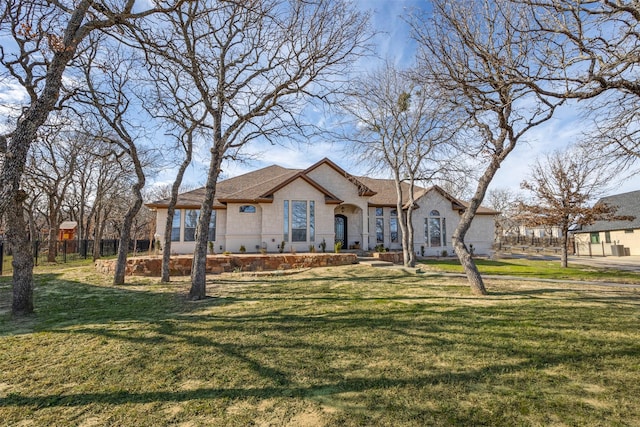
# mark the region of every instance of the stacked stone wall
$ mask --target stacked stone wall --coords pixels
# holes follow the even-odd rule
[[[332,254],[326,253],[310,253],[306,254],[273,254],[259,255],[255,254],[239,255],[207,255],[206,270],[208,274],[218,274],[223,272],[246,271],[269,271],[316,267],[335,266],[353,264],[357,262],[357,255],[349,253]],[[125,275],[136,276],[161,277],[161,257],[134,257],[127,260]],[[191,274],[192,256],[188,255],[171,256],[169,267],[171,276],[187,276]],[[104,274],[114,274],[116,260],[97,260],[95,264],[97,270]]]

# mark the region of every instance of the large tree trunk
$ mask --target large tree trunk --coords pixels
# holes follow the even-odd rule
[[[490,163],[478,182],[475,194],[461,217],[459,222],[452,236],[452,241],[455,251],[464,270],[470,286],[473,293],[479,295],[486,295],[487,293],[483,280],[464,241],[465,236],[469,229],[479,207],[486,193],[487,189],[499,167],[502,160],[511,150],[505,151],[492,157]]]
[[[26,198],[26,193],[19,189],[12,203],[8,208],[6,212],[7,226],[7,238],[13,254],[13,289],[12,312],[15,315],[23,315],[33,312],[33,258],[30,239],[29,241],[27,234],[27,227],[24,218],[23,203]]]
[[[143,197],[141,192],[144,187],[146,179],[135,147],[132,141],[129,146],[137,177],[137,182],[133,185],[132,190],[135,198],[134,202],[125,215],[120,236],[120,241],[115,269],[113,285],[121,285],[125,283],[126,261],[133,222],[143,203]]]
[[[180,186],[182,182],[185,171],[191,162],[192,152],[191,138],[189,138],[189,145],[187,149],[185,158],[181,164],[175,179],[172,185],[170,199],[167,211],[167,219],[165,224],[164,239],[164,251],[162,255],[161,278],[161,282],[170,282],[170,275],[169,266],[171,254],[171,236],[174,213]]]
[[[205,188],[205,197],[201,206],[200,215],[196,232],[196,245],[193,260],[191,278],[192,284],[189,295],[190,300],[198,300],[206,298],[206,264],[208,233],[209,224],[216,190],[217,180],[220,173],[220,168],[223,157],[223,155],[217,147],[222,144],[215,144],[211,151],[211,158],[208,177]]]
[[[142,197],[139,195],[132,206],[127,212],[124,219],[120,236],[117,259],[115,269],[113,285],[121,285],[125,283],[126,262],[133,221],[134,218],[142,206]]]

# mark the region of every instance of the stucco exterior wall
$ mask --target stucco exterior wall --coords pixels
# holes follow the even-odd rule
[[[333,247],[334,232],[333,211],[335,205],[326,204],[324,194],[301,178],[292,182],[284,188],[274,193],[274,200],[268,213],[265,209],[265,221],[268,225],[263,231],[263,238],[275,245],[283,241],[284,223],[284,200],[289,200],[291,210],[291,201],[315,201],[315,238],[313,242],[308,240],[304,242],[292,242],[291,233],[285,244],[285,251],[308,252],[312,244],[317,250],[324,237],[328,250]],[[292,217],[289,215],[289,226],[291,226]],[[309,221],[309,211],[307,211],[307,221]]]
[[[460,220],[460,214],[452,209],[451,202],[436,191],[431,191],[417,201],[418,208],[412,212],[412,219],[414,231],[414,250],[417,254],[427,256],[441,256],[445,250],[448,255],[453,255],[454,251],[451,237]],[[490,215],[477,215],[474,219],[465,239],[467,246],[473,245],[474,253],[480,255],[490,254],[494,237],[494,217]],[[427,234],[425,220],[434,209],[440,213],[440,218],[445,218],[445,245],[430,246]],[[393,250],[401,250],[401,236],[399,227],[399,240],[396,244],[391,242],[390,229],[391,210],[396,208],[383,207],[384,229],[384,247]],[[375,207],[369,207],[369,227],[370,231],[369,245],[372,249],[379,244],[376,240],[376,222]]]
[[[229,203],[227,206],[225,244],[226,250],[232,252],[239,252],[241,245],[245,247],[246,252],[258,252],[262,244],[261,233],[263,210],[263,204],[251,203]],[[240,207],[248,205],[255,207],[255,213],[240,212]]]
[[[363,228],[367,221],[368,203],[368,197],[363,197],[359,195],[357,186],[348,180],[329,165],[323,164],[308,173],[309,177],[329,191],[335,196],[344,202],[342,206],[332,205],[333,212],[325,218],[331,223],[327,224],[331,241],[326,237],[327,247],[333,249],[335,235],[334,224],[334,218],[335,214],[341,214],[347,216],[347,247],[354,244],[358,241],[362,249],[370,249],[366,246],[369,236],[366,227]]]
[[[175,241],[171,242],[171,254],[193,254],[195,247],[195,242],[184,242],[184,222],[186,209],[175,209],[180,211],[180,241]],[[214,250],[219,253],[224,250],[225,244],[224,236],[226,232],[226,209],[216,209],[216,239],[214,242]],[[156,211],[156,232],[154,236],[156,240],[163,241],[167,215],[167,209],[158,208]],[[219,247],[222,246],[222,251]]]
[[[633,230],[614,230],[609,232],[610,238],[608,243],[604,231],[598,232],[598,243],[591,243],[591,233],[575,233],[576,254],[580,256],[613,256],[611,245],[621,245],[629,250],[629,255],[640,255],[640,229]]]

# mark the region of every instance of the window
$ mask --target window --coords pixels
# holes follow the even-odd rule
[[[186,210],[185,213],[184,237],[184,241],[187,242],[195,241],[195,233],[199,215],[199,210]]]
[[[600,243],[600,239],[599,232],[594,232],[590,233],[590,241],[592,244],[596,244]]]
[[[208,241],[215,241],[216,237],[216,211],[212,210],[209,224],[208,237]]]
[[[390,211],[390,215],[393,216],[397,216],[398,212],[397,213],[397,209],[393,209]]]
[[[252,205],[242,205],[241,207],[240,205],[239,212],[242,213],[255,213],[256,211],[256,207]]]
[[[439,211],[433,209],[428,216],[430,217],[425,219],[425,242],[431,247],[439,247],[446,246],[446,219],[441,217]]]
[[[171,235],[171,241],[180,241],[180,237],[181,215],[181,210],[175,210],[173,217]]]
[[[390,238],[392,243],[397,243],[398,241],[398,219],[396,218],[390,218]]]
[[[609,231],[605,231],[605,243],[611,243],[611,236]]]
[[[632,229],[628,229],[624,230],[624,233],[627,234],[633,234],[634,232],[634,230]]]
[[[291,230],[292,242],[303,242],[307,240],[307,201],[292,201],[292,210],[291,214],[292,220]]]
[[[284,211],[283,232],[283,240],[286,242],[290,241],[289,240],[289,202],[288,200],[284,200]]]
[[[310,201],[292,200],[294,201],[284,200],[283,225],[283,241],[289,241],[289,235],[292,242],[315,242],[315,201]]]
[[[376,239],[377,243],[384,243],[384,219],[382,218],[376,218]]]
[[[311,242],[315,242],[315,201],[309,201],[309,241]]]
[[[382,207],[378,207],[376,208],[375,209],[375,216],[377,217],[375,221],[376,227],[376,242],[379,243],[384,243],[384,223],[383,214],[384,212]]]

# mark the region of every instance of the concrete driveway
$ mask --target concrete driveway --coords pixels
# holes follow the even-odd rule
[[[640,255],[634,255],[632,256],[625,256],[621,257],[611,256],[602,257],[574,256],[569,256],[568,261],[571,264],[580,264],[603,268],[607,268],[640,272]]]

